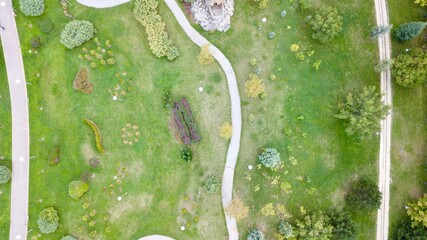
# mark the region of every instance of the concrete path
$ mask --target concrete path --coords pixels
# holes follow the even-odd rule
[[[147,236],[137,239],[140,240],[175,240],[172,238],[160,235],[149,235],[151,236]]]
[[[22,56],[21,54],[20,45],[15,19],[12,11],[11,0],[0,0],[0,23],[5,29],[0,28],[0,33],[3,49],[9,85],[12,116],[12,170],[11,193],[11,206],[10,239],[27,239],[28,206],[29,172],[29,126],[28,101]]]
[[[213,56],[218,62],[222,68],[227,78],[229,92],[231,103],[231,113],[233,130],[228,150],[224,173],[222,183],[222,203],[224,209],[229,204],[232,198],[234,171],[239,151],[240,145],[241,127],[242,123],[241,114],[240,97],[234,71],[229,61],[219,49],[212,45],[210,45],[210,50]],[[193,28],[178,5],[175,0],[164,0],[164,1],[170,9],[180,25],[186,34],[193,42],[199,46],[203,46],[211,43]],[[231,217],[226,215],[226,222],[230,240],[238,240],[239,237],[236,220]]]
[[[81,4],[89,7],[98,8],[109,8],[117,6],[131,1],[132,0],[77,0],[77,2]]]
[[[390,183],[390,157],[391,135],[391,130],[392,114],[389,114],[385,119],[381,121],[380,149],[379,158],[379,189],[382,194],[382,202],[377,215],[377,229],[376,240],[388,240],[389,216]],[[391,74],[389,69],[381,72],[381,92],[384,93],[383,101],[388,105],[392,106]],[[375,0],[376,21],[378,26],[385,26],[389,25],[388,14],[386,3],[386,0]],[[378,40],[380,60],[391,59],[391,51],[390,34],[388,33],[379,37]]]

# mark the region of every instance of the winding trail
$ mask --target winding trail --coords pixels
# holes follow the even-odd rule
[[[0,31],[6,67],[9,86],[12,115],[12,170],[11,193],[11,203],[10,230],[9,239],[27,239],[28,207],[29,173],[29,150],[30,146],[29,131],[29,123],[28,100],[23,62],[17,28],[12,7],[12,0],[0,0],[0,23],[3,27]]]
[[[234,171],[239,151],[240,145],[241,129],[242,121],[241,114],[240,97],[234,71],[230,62],[219,49],[214,46],[198,32],[193,28],[178,5],[175,0],[163,0],[167,5],[188,37],[196,44],[200,47],[210,43],[210,50],[213,56],[218,62],[222,68],[227,78],[229,92],[231,103],[231,113],[233,130],[228,151],[222,182],[222,202],[224,210],[227,207],[232,199]],[[236,221],[237,220],[225,214],[226,222],[230,240],[238,240],[239,236]]]
[[[376,240],[388,240],[389,216],[390,186],[390,158],[391,138],[391,134],[392,112],[385,119],[381,121],[380,150],[379,155],[379,189],[382,194],[382,202],[377,214],[377,227]],[[381,91],[384,95],[383,100],[386,104],[391,106],[392,104],[391,73],[389,68],[381,73]],[[378,26],[388,26],[389,24],[386,0],[375,0],[376,21]],[[386,33],[378,38],[380,61],[382,60],[391,59],[391,48],[390,33]]]

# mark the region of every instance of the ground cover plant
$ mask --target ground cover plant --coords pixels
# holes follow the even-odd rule
[[[83,43],[80,47],[70,50],[61,45],[59,34],[69,20],[63,13],[63,9],[57,1],[46,0],[47,6],[51,6],[42,17],[30,18],[18,15],[17,19],[22,43],[40,34],[43,43],[37,55],[29,52],[31,46],[22,44],[26,73],[30,100],[31,142],[31,156],[38,156],[31,161],[30,188],[29,229],[34,229],[27,237],[37,239],[45,239],[47,235],[42,235],[37,226],[38,214],[45,208],[54,206],[60,217],[59,228],[47,238],[59,239],[69,234],[78,239],[134,239],[157,232],[179,239],[223,239],[227,235],[219,192],[208,194],[203,189],[202,182],[207,176],[214,175],[221,176],[224,166],[227,143],[219,136],[217,127],[226,122],[230,122],[230,110],[226,82],[222,72],[216,63],[200,67],[196,73],[192,67],[198,65],[197,58],[200,48],[190,42],[182,31],[172,31],[174,43],[186,51],[172,63],[166,59],[157,59],[152,54],[143,28],[133,15],[133,3],[128,3],[114,8],[97,10],[76,4],[68,4],[68,11],[74,15],[74,19],[85,19],[93,23],[97,31],[96,35],[106,52],[110,50],[104,43],[109,40],[116,61],[114,65],[99,65],[91,69],[89,61],[79,59],[79,55],[84,55],[83,48],[98,51],[94,40]],[[181,159],[180,153],[182,146],[169,131],[169,124],[172,114],[170,109],[164,109],[162,98],[168,90],[174,96],[184,96],[190,104],[202,140],[191,145],[194,159],[188,163]],[[72,85],[75,75],[82,66],[87,68],[94,90],[90,95],[74,91]],[[68,184],[73,181],[86,181],[90,189],[77,200],[68,197]],[[93,120],[100,128],[106,153],[102,154],[96,149],[95,134],[83,121],[84,117]],[[169,29],[180,29],[171,13],[160,0],[158,10]],[[139,142],[134,142],[132,147],[124,144],[121,129],[136,136],[135,125],[139,127]],[[48,163],[50,151],[57,145],[60,149],[60,162],[52,166]],[[54,26],[52,32],[43,34],[38,27],[40,21],[48,17]],[[1,231],[9,231],[8,213],[3,213],[7,221],[0,220]],[[212,93],[198,92],[199,86],[211,85]],[[181,201],[191,206],[186,213],[182,213]],[[190,220],[192,226],[180,231],[181,225],[185,226]],[[192,199],[197,203],[197,208],[192,211]],[[6,234],[0,234],[0,239],[8,239]],[[112,95],[117,91],[118,100],[114,100]],[[125,96],[120,94],[121,90],[126,90]],[[0,195],[1,199],[7,200],[5,195]],[[132,124],[129,130],[125,123]],[[118,84],[120,90],[113,89]],[[124,84],[119,83],[124,78]]]

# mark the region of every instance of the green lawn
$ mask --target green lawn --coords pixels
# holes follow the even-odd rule
[[[426,191],[426,175],[425,162],[427,155],[427,127],[426,123],[427,115],[427,96],[425,86],[420,86],[410,89],[406,89],[393,82],[393,104],[392,149],[392,170],[391,175],[392,179],[390,205],[390,231],[392,231],[397,222],[407,214],[404,207],[408,202],[413,201],[422,196]],[[395,0],[389,0],[390,18],[390,22],[396,26],[409,21],[422,21],[421,14],[424,10],[410,0],[399,1]],[[400,44],[393,42],[393,56],[397,56],[408,48],[411,49],[422,46],[425,42],[421,36],[404,44]]]
[[[277,230],[277,225],[283,216],[279,211],[278,205],[282,205],[292,216],[289,220],[293,224],[296,218],[300,218],[299,207],[303,205],[308,212],[320,210],[325,211],[332,207],[344,208],[343,199],[348,182],[358,176],[367,176],[376,181],[377,175],[378,137],[370,141],[360,141],[355,137],[345,136],[343,123],[333,117],[337,112],[337,104],[344,99],[347,91],[360,89],[364,86],[371,85],[379,86],[379,76],[373,69],[378,60],[377,41],[369,39],[369,31],[375,25],[374,12],[374,3],[370,1],[320,1],[337,7],[344,19],[344,29],[340,36],[331,43],[322,45],[311,39],[311,30],[304,20],[305,16],[313,14],[313,10],[307,10],[303,13],[288,1],[272,1],[267,10],[260,10],[253,4],[247,4],[247,1],[236,1],[231,30],[225,34],[217,33],[203,33],[217,46],[224,51],[234,65],[242,98],[243,126],[241,149],[236,169],[235,196],[243,199],[250,208],[249,216],[239,224],[240,236],[245,237],[248,230],[256,227],[267,233],[267,239],[272,239]],[[248,164],[257,165],[257,153],[264,145],[278,149],[284,162],[284,169],[278,172],[272,172],[268,170],[247,170]],[[249,73],[259,67],[262,69],[261,75],[267,83],[267,95],[265,99],[248,99],[244,94],[244,85]],[[376,211],[359,213],[348,209],[357,223],[359,230],[358,239],[371,239],[375,234]],[[299,61],[289,49],[291,44],[299,44],[300,48],[315,51],[308,61]],[[268,203],[273,203],[276,215],[264,217],[259,211]],[[284,194],[279,187],[281,182],[291,183],[292,193]],[[311,66],[319,58],[322,62],[319,70],[315,71]],[[248,62],[254,56],[258,61],[257,66],[251,67]],[[276,37],[270,41],[267,34],[271,31],[276,32]],[[280,18],[281,10],[287,10],[286,17]],[[268,78],[272,73],[278,78],[273,81]],[[297,165],[292,165],[290,159],[297,159]],[[310,183],[298,179],[309,177]],[[263,17],[268,18],[266,23],[260,22]],[[297,120],[301,115],[304,120]]]
[[[33,84],[28,86],[31,118],[31,155],[36,157],[31,161],[29,238],[39,234],[36,223],[39,212],[45,207],[54,206],[59,212],[61,219],[58,231],[50,235],[48,239],[58,239],[67,233],[86,240],[93,231],[97,231],[95,239],[134,239],[151,234],[163,234],[179,239],[226,238],[225,220],[222,211],[220,192],[208,196],[201,187],[201,183],[206,176],[213,174],[221,177],[224,166],[227,142],[219,138],[218,126],[229,119],[229,100],[225,77],[217,64],[205,67],[200,66],[196,59],[199,49],[186,37],[164,5],[160,5],[160,12],[164,18],[172,38],[181,52],[181,56],[173,62],[154,58],[149,50],[144,29],[132,16],[133,4],[127,4],[111,9],[97,10],[81,6],[75,2],[68,10],[77,18],[92,21],[97,31],[97,36],[101,42],[110,39],[117,62],[114,66],[102,66],[91,70],[89,79],[96,89],[88,96],[73,90],[72,82],[80,66],[85,66],[90,69],[88,62],[79,60],[78,55],[82,53],[82,47],[67,51],[59,42],[59,32],[68,20],[63,15],[58,1],[47,0],[45,13],[41,17],[29,18],[19,15],[17,19],[19,27],[27,78]],[[203,140],[191,146],[194,152],[193,162],[187,164],[180,156],[181,144],[177,143],[168,128],[171,112],[162,108],[162,95],[169,89],[176,98],[184,96],[189,100]],[[67,196],[68,182],[80,179],[84,172],[92,173],[89,190],[78,202]],[[114,74],[127,72],[123,79],[132,80],[131,89],[120,101],[113,101],[107,89],[119,84]],[[92,130],[82,122],[85,117],[94,120],[100,127],[107,153],[103,156],[96,151]],[[140,141],[129,147],[122,143],[121,130],[128,123],[139,126],[141,134]],[[62,150],[58,166],[49,166],[47,162],[50,150],[57,145]],[[49,34],[42,34],[36,25],[44,18],[50,18],[54,25],[54,31]],[[37,55],[27,53],[30,48],[29,39],[38,35],[42,38],[42,46]],[[114,180],[118,163],[131,172],[121,180],[120,187]],[[93,219],[97,223],[93,228],[81,218],[92,210],[98,211]],[[92,170],[87,162],[93,157],[101,159],[101,167]],[[110,184],[114,184],[115,194],[108,193]],[[206,91],[198,92],[199,85],[205,87]],[[86,209],[82,209],[85,202],[91,205]],[[181,232],[180,227],[185,224],[187,229]],[[90,49],[92,41],[83,46]],[[120,203],[117,196],[124,196]]]

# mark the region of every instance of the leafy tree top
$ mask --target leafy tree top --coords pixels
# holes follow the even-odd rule
[[[310,240],[327,240],[331,239],[333,227],[329,223],[329,219],[326,215],[321,212],[317,212],[319,213],[314,213],[310,215],[305,215],[303,219],[296,221],[296,225],[294,229],[294,233],[299,239]]]
[[[314,32],[311,37],[318,40],[322,43],[328,42],[332,40],[343,30],[343,25],[342,16],[338,15],[338,12],[336,8],[329,6],[322,6],[318,11],[317,9],[315,16],[311,19],[310,24]]]
[[[376,183],[369,179],[363,178],[354,181],[350,184],[350,188],[348,192],[345,197],[345,200],[348,205],[357,209],[363,209],[374,210],[379,209],[381,204],[382,196],[381,192],[380,192]]]
[[[60,35],[60,41],[66,48],[71,49],[72,49],[81,45],[92,38],[96,32],[96,31],[92,23],[88,21],[84,20],[73,20],[66,24]]]
[[[427,23],[425,22],[411,22],[400,25],[398,28],[394,29],[393,36],[394,40],[401,43],[408,41],[415,38],[416,37],[421,34],[424,29],[427,25]]]
[[[332,239],[348,240],[352,240],[355,239],[357,230],[355,224],[348,213],[346,212],[339,212],[335,210],[328,214],[330,221],[330,223],[333,227],[332,235]]]
[[[407,208],[407,213],[410,218],[412,221],[412,226],[422,225],[427,228],[427,194],[424,194],[424,196],[418,199],[416,202],[408,204],[409,208]]]
[[[268,168],[274,168],[280,165],[281,161],[280,154],[276,149],[272,148],[264,148],[260,154],[259,153],[258,159],[261,164]]]
[[[397,56],[394,60],[392,66],[393,75],[395,79],[398,84],[404,87],[412,87],[423,82],[427,81],[427,51],[422,50],[421,47],[413,50],[408,53],[404,53]]]
[[[252,231],[251,229],[247,236],[247,240],[264,240],[264,235],[260,230],[256,229],[252,229]]]

